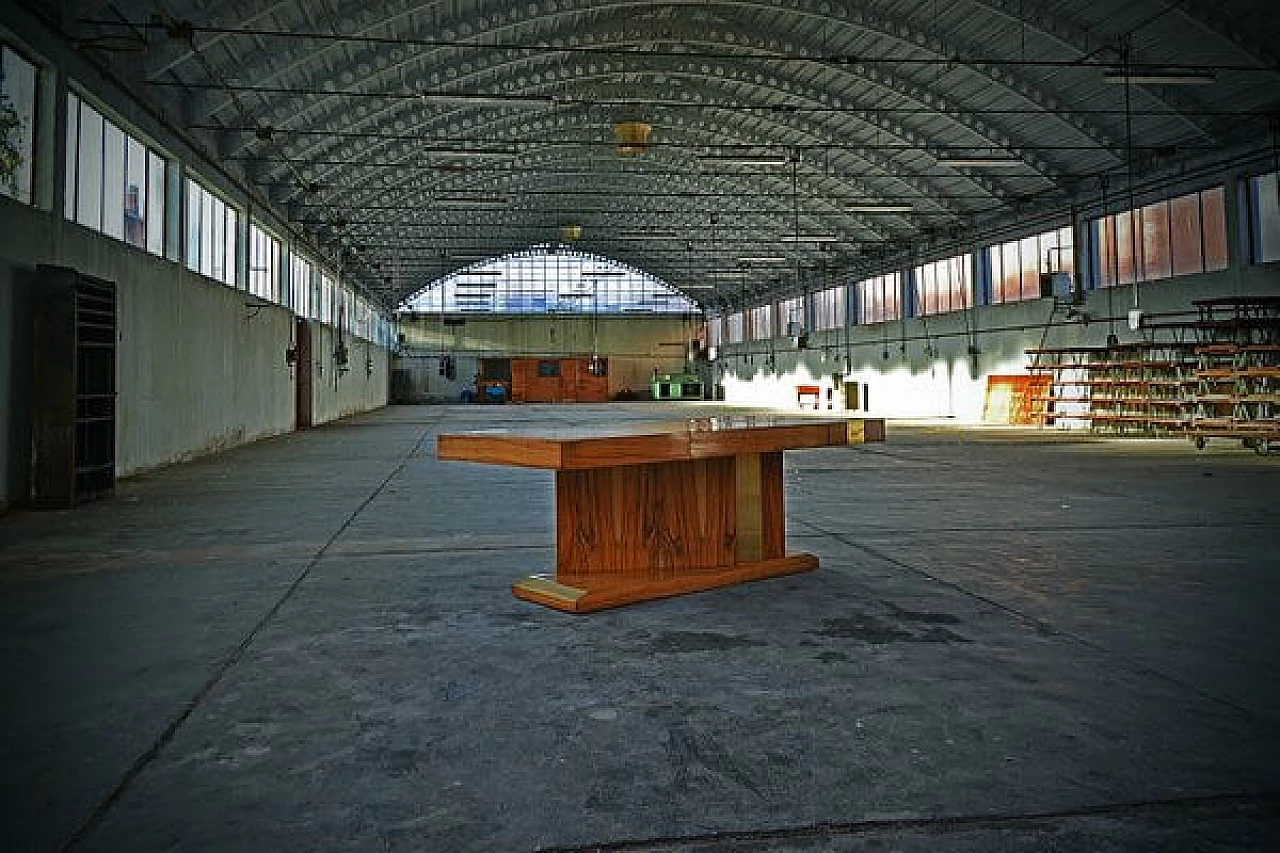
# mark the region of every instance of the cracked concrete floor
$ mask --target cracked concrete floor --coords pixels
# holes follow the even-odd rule
[[[74,511],[0,518],[0,637],[4,643],[0,831],[5,850],[149,850],[751,851],[1280,850],[1280,710],[1277,522],[1280,512],[1280,462],[1224,445],[1199,453],[1183,442],[1107,442],[1034,431],[891,424],[888,444],[787,453],[789,544],[820,555],[820,571],[587,616],[568,616],[513,600],[509,582],[552,561],[552,476],[545,472],[434,461],[433,435],[505,422],[581,423],[693,413],[706,406],[396,407],[122,482],[116,498]]]

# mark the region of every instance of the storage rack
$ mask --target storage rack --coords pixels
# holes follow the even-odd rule
[[[1237,439],[1261,453],[1269,452],[1273,443],[1280,442],[1280,297],[1224,297],[1194,302],[1198,316],[1195,323],[1203,343],[1197,349],[1198,364],[1192,401],[1194,406],[1191,434],[1198,448],[1203,448],[1209,438]]]
[[[1176,434],[1189,428],[1191,404],[1184,393],[1185,386],[1193,380],[1195,343],[1145,341],[1104,346],[1088,346],[1026,350],[1033,360],[1029,368],[1033,373],[1050,376],[1048,393],[1034,398],[1040,423],[1070,426],[1072,421],[1082,423],[1099,432],[1150,436]]]
[[[39,508],[66,508],[113,492],[115,484],[116,407],[116,359],[117,317],[115,284],[62,267],[42,266],[38,270],[41,280],[40,298],[35,312],[32,483],[32,503]]]
[[[1050,377],[1048,393],[1034,398],[1039,422],[1046,425],[1085,425],[1097,432],[1151,436],[1188,435],[1201,448],[1212,437],[1236,438],[1263,453],[1280,441],[1280,297],[1244,296],[1197,300],[1193,310],[1150,315],[1142,323],[1144,341],[1103,346],[1085,346],[1026,350],[1032,358],[1031,373]]]

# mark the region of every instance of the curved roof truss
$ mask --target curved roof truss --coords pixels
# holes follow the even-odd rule
[[[389,306],[478,257],[495,257],[555,239],[565,223],[582,229],[578,246],[644,269],[703,304],[729,305],[905,256],[919,258],[950,242],[1060,217],[1136,186],[1175,182],[1189,171],[1249,160],[1269,148],[1280,97],[1279,14],[1267,0],[1138,0],[1120,5],[1100,0],[976,0],[963,4],[893,0],[849,4],[832,0],[668,0],[650,3],[615,0],[459,0],[446,4],[416,0],[165,1],[151,18],[105,0],[65,0],[64,28],[80,44],[129,31],[147,46],[141,58],[102,53],[96,58],[160,109],[177,117],[281,214],[339,252]],[[648,149],[639,156],[619,156],[612,127],[621,120],[651,125]],[[782,270],[752,270],[740,260],[749,254],[784,257]],[[1195,87],[1159,81],[1161,71],[1204,83]]]

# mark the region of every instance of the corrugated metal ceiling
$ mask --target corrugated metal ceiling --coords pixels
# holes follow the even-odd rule
[[[716,290],[691,291],[701,302],[733,304],[772,290],[817,285],[905,250],[918,254],[987,229],[1059,216],[1097,199],[1103,178],[1117,198],[1130,177],[1146,186],[1270,147],[1280,101],[1279,14],[1274,2],[958,0],[607,3],[567,0],[523,2],[216,2],[157,0],[154,15],[122,3],[72,2],[60,26],[71,36],[136,34],[146,52],[98,56],[145,98],[179,120],[286,216],[347,259],[389,305],[474,257],[554,240],[563,222],[582,225],[581,247],[643,268],[679,287],[719,282]],[[652,124],[651,147],[640,157],[620,157],[614,149],[614,123],[626,119]],[[743,254],[793,258],[791,272],[711,278],[706,273],[736,268]],[[1107,82],[1106,73],[1126,69],[1211,76],[1203,85]],[[948,164],[946,155],[999,155],[1013,160],[998,167]],[[711,157],[762,155],[781,165],[745,165]],[[910,212],[880,213],[852,209],[870,204],[910,205]],[[836,242],[796,242],[796,234],[832,237]]]

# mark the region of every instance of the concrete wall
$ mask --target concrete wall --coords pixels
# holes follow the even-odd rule
[[[338,338],[337,329],[326,325],[315,324],[313,335],[314,380],[313,385],[313,415],[315,423],[322,423],[386,405],[388,401],[390,355],[385,349],[365,340],[346,334],[342,336],[347,355],[345,369],[335,361]]]
[[[849,332],[835,331],[811,334],[808,349],[799,352],[789,338],[724,346],[712,368],[713,379],[723,385],[726,402],[745,405],[795,407],[795,385],[814,384],[840,392],[844,380],[867,385],[871,402],[867,414],[890,417],[947,417],[971,424],[981,419],[988,375],[1026,375],[1029,348],[1103,344],[1113,330],[1121,341],[1142,340],[1141,333],[1128,330],[1127,313],[1133,302],[1133,287],[1127,286],[1091,292],[1072,315],[1048,298],[898,322],[852,327]],[[1191,310],[1193,300],[1228,295],[1280,295],[1280,263],[1253,267],[1237,267],[1224,272],[1175,278],[1140,285],[1139,304],[1145,312]],[[979,352],[970,355],[971,343]]]
[[[0,425],[0,503],[17,503],[25,499],[29,474],[31,377],[30,345],[31,303],[40,283],[35,271],[37,263],[62,264],[117,283],[119,318],[117,361],[117,473],[123,476],[290,430],[294,427],[294,378],[284,356],[293,338],[293,315],[279,306],[248,307],[249,295],[188,271],[183,267],[65,221],[58,215],[0,198]],[[340,377],[326,367],[313,386],[315,423],[386,404],[388,357],[384,350],[350,338],[351,369]],[[315,336],[317,361],[331,360],[333,331],[322,327]],[[366,369],[366,356],[372,359],[372,372]]]
[[[397,329],[405,341],[394,363],[406,390],[405,401],[456,402],[464,388],[474,388],[480,357],[561,356],[588,356],[594,353],[609,359],[609,384],[611,395],[627,391],[646,394],[655,367],[661,374],[683,369],[689,340],[695,337],[701,324],[678,315],[576,316],[508,315],[487,317],[467,315],[462,326],[445,326],[438,315],[401,315]],[[438,375],[439,357],[448,354],[457,360],[454,380]]]

